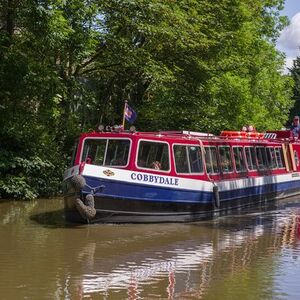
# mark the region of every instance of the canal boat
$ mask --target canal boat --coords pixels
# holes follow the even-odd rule
[[[138,132],[133,129],[125,131],[121,125],[88,133],[83,133],[78,140],[74,153],[71,167],[67,169],[64,175],[64,197],[66,221],[78,223],[94,223],[99,222],[122,223],[190,222],[222,214],[251,205],[260,205],[270,201],[300,194],[300,168],[299,161],[300,143],[290,130],[272,131],[261,133],[252,130],[236,131],[222,131],[219,136],[207,133],[187,131]]]

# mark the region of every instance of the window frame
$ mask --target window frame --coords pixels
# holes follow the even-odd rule
[[[238,173],[246,173],[247,171],[247,164],[245,155],[244,146],[240,146],[236,145],[231,147],[232,148],[232,152],[234,164],[234,168],[237,174]],[[238,171],[236,167],[236,163],[234,151],[234,148],[241,148],[242,150],[242,154],[244,162],[244,165],[245,169],[240,171]]]
[[[266,151],[266,155],[268,156],[267,151],[268,153],[268,149],[273,149],[274,153],[275,161],[276,165],[274,168],[271,163],[272,163],[271,161],[267,162],[269,163],[269,169],[273,170],[277,170],[278,168],[278,164],[276,155],[275,151],[275,147],[273,146],[267,146],[265,147]]]
[[[197,144],[189,144],[173,143],[172,146],[172,151],[174,162],[174,168],[175,174],[180,175],[204,175],[206,167],[205,161],[203,155],[203,153],[201,145]],[[177,172],[176,165],[176,159],[175,155],[174,146],[185,146],[186,148],[186,155],[188,160],[189,166],[189,170],[191,166],[190,163],[190,159],[187,151],[187,147],[198,147],[200,151],[200,155],[202,160],[202,167],[203,171],[198,173],[191,172],[187,173],[183,173]]]
[[[123,137],[86,137],[82,140],[82,144],[80,154],[80,163],[85,162],[82,159],[83,152],[86,140],[128,140],[129,142],[129,147],[127,160],[127,164],[125,165],[102,165],[90,164],[93,165],[101,167],[111,167],[116,168],[114,167],[121,168],[127,168],[130,162],[130,158],[132,146],[132,139]],[[105,162],[106,157],[107,153],[108,144],[106,141],[104,157],[103,161]]]
[[[257,158],[258,166],[258,170],[261,171],[265,171],[270,169],[269,166],[269,162],[268,164],[267,158],[266,147],[264,146],[255,146],[256,158]],[[264,149],[265,155],[265,162],[267,163],[267,167],[264,163],[263,161],[263,165],[262,163],[263,167],[264,168],[260,168],[259,163],[259,158],[257,154],[257,150],[260,149]],[[264,158],[262,155],[262,159],[264,160]]]
[[[245,155],[246,159],[247,169],[249,172],[253,172],[258,171],[258,167],[257,158],[255,150],[255,146],[246,146],[244,147]],[[252,165],[253,166],[256,168],[250,169],[249,166],[246,153],[246,148],[250,149],[249,150],[250,157]],[[253,151],[255,160],[253,163],[253,158],[251,153],[251,149],[253,149]]]
[[[300,161],[299,163],[299,158],[298,151],[294,149],[293,153],[294,151],[294,159],[296,167],[299,167]]]
[[[147,139],[139,139],[137,145],[136,150],[135,161],[135,165],[136,169],[141,170],[148,170],[158,172],[166,173],[170,173],[171,169],[171,157],[170,144],[166,141],[162,141]],[[168,147],[169,160],[168,158],[169,165],[169,169],[167,170],[157,170],[153,168],[149,168],[143,167],[138,166],[138,158],[140,146],[141,141],[142,142],[150,142],[162,144],[166,144]]]
[[[72,167],[76,165],[76,161],[77,155],[79,149],[80,143],[79,144],[79,140],[78,137],[75,141],[74,145],[72,147],[71,160],[69,164],[69,167]]]
[[[280,170],[286,169],[284,158],[284,156],[282,146],[276,146],[274,147],[275,151],[275,155],[277,163],[278,169],[282,169]],[[280,150],[279,151],[281,161],[282,167],[279,167],[278,161],[277,158],[276,149]]]
[[[225,175],[234,173],[235,170],[233,162],[233,159],[232,146],[228,145],[218,145],[218,152],[220,167],[220,171],[222,175]],[[228,172],[223,172],[222,167],[221,156],[219,150],[221,147],[228,148],[229,148],[229,151],[231,162],[232,171]]]
[[[221,170],[220,163],[218,155],[218,150],[217,146],[207,145],[202,146],[204,147],[204,152],[205,150],[204,157],[205,171],[207,175],[219,175],[221,174]],[[209,173],[207,170],[207,166],[205,157],[206,149],[207,148],[214,148],[215,150],[216,157],[217,161],[217,165],[219,170],[219,172],[217,172]],[[212,164],[212,159],[211,162]],[[211,156],[210,157],[211,159]]]

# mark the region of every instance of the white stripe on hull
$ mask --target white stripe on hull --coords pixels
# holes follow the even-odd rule
[[[154,174],[121,169],[104,167],[100,166],[86,164],[83,171],[82,175],[106,180],[119,181],[126,183],[141,185],[146,185],[156,187],[162,187],[172,189],[176,189],[196,191],[212,192],[213,187],[213,183],[209,181],[200,180],[176,177],[172,176]],[[248,188],[266,185],[298,181],[300,180],[300,175],[297,171],[293,173],[253,177],[237,179],[236,178],[228,180],[216,181],[215,184],[219,186],[219,191],[227,191]],[[64,177],[65,180],[79,173],[79,167],[75,166],[66,171]]]

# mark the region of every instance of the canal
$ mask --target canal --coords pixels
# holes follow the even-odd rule
[[[299,299],[300,289],[300,199],[290,199],[257,209],[248,209],[247,212],[191,224],[113,225],[90,225],[72,226],[64,221],[62,199],[42,199],[30,202],[0,201],[0,299],[149,299]]]

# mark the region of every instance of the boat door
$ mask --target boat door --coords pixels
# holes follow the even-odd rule
[[[286,169],[289,172],[297,171],[297,169],[295,161],[294,153],[293,149],[293,145],[288,143],[284,143],[286,144],[282,144],[283,155],[285,163]]]

